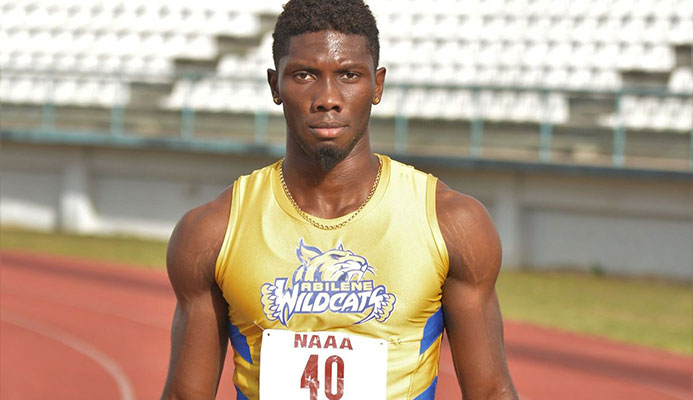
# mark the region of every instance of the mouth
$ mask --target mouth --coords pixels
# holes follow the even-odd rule
[[[322,138],[333,138],[339,136],[342,132],[342,131],[348,126],[342,123],[330,122],[323,123],[318,123],[310,125],[309,126],[310,131],[315,135]]]

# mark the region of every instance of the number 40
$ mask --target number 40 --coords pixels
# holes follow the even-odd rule
[[[336,355],[331,355],[325,362],[325,377],[324,375],[325,386],[324,390],[326,397],[330,400],[339,400],[343,397],[344,391],[344,362],[342,358]],[[309,388],[310,392],[310,400],[318,400],[318,394],[319,385],[318,374],[318,354],[312,354],[309,358],[302,374],[300,383],[302,388]],[[333,377],[333,365],[336,364],[336,376],[337,387],[333,393],[332,383]]]

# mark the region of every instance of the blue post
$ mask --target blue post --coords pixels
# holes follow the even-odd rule
[[[550,116],[549,101],[549,90],[544,90],[542,94],[543,96],[543,109],[544,113],[540,127],[540,161],[545,163],[551,160],[552,127]]]
[[[49,92],[46,99],[45,98],[42,106],[41,129],[43,133],[51,132],[55,130],[55,112],[54,101],[55,79],[51,74],[50,78]]]
[[[192,83],[193,79],[187,76],[183,78],[190,82],[190,86],[188,86],[183,103],[184,105],[181,110],[181,138],[188,140],[192,140],[194,135],[195,112],[189,105],[191,96],[192,88]]]
[[[473,157],[481,157],[482,155],[483,138],[484,132],[482,112],[480,108],[480,92],[479,88],[475,88],[473,97],[474,107],[474,115],[470,123],[470,155]]]
[[[51,132],[55,130],[55,108],[52,100],[48,100],[43,102],[42,109],[42,117],[41,130],[45,133]]]
[[[123,136],[124,126],[124,105],[120,103],[120,84],[122,84],[122,77],[119,77],[118,80],[119,85],[116,86],[115,97],[114,102],[111,108],[110,119],[110,131],[111,135],[116,136]]]
[[[408,87],[403,87],[397,103],[398,104],[395,117],[395,132],[394,149],[396,153],[404,153],[407,151],[408,143],[408,117],[404,115],[403,107],[407,97]]]
[[[194,124],[195,114],[193,109],[186,105],[182,108],[181,113],[181,138],[188,140],[192,140],[194,136]]]
[[[268,140],[268,136],[269,116],[267,111],[263,110],[257,110],[254,115],[254,140],[255,144],[267,144]]]
[[[402,114],[398,113],[395,117],[395,140],[394,147],[396,153],[404,153],[407,151],[408,143],[408,118]]]
[[[622,167],[625,161],[626,131],[623,120],[622,103],[622,93],[618,93],[616,100],[616,113],[617,121],[614,128],[613,137],[612,162],[614,166]]]
[[[689,150],[690,153],[689,158],[689,169],[693,170],[693,128],[692,128],[690,133]]]
[[[110,131],[111,135],[116,136],[123,136],[124,118],[124,108],[122,105],[118,105],[114,104],[111,109],[110,122]]]

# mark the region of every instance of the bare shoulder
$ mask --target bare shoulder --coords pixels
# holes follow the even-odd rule
[[[167,270],[174,289],[178,293],[208,283],[213,283],[215,263],[225,235],[228,219],[233,190],[231,185],[223,191],[217,198],[208,203],[190,210],[178,222],[170,238],[167,251]]]
[[[457,192],[441,181],[438,181],[436,196],[436,212],[440,228],[448,250],[450,261],[449,276],[470,283],[481,283],[489,281],[495,282],[501,264],[501,244],[495,227],[486,207],[474,197]]]
[[[488,218],[488,212],[481,202],[471,196],[459,192],[451,188],[446,184],[439,180],[437,184],[436,193],[436,208],[439,216],[438,218],[440,222],[461,223],[465,225],[471,222],[480,222],[479,219],[484,219]],[[448,219],[453,216],[452,222]],[[440,218],[445,215],[448,218]]]

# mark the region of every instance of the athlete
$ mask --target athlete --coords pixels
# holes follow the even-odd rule
[[[273,49],[275,69],[268,70],[268,81],[275,104],[282,105],[286,122],[286,158],[240,178],[214,201],[186,213],[171,236],[167,257],[168,272],[177,300],[172,329],[170,365],[162,399],[214,399],[229,341],[234,349],[234,380],[238,399],[331,399],[397,400],[434,398],[443,328],[447,331],[463,399],[517,399],[505,359],[501,317],[494,287],[501,263],[501,249],[498,236],[486,209],[475,199],[456,192],[431,175],[372,152],[369,139],[370,111],[382,98],[386,69],[379,66],[378,30],[369,8],[360,0],[290,0],[275,25]]]

